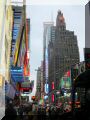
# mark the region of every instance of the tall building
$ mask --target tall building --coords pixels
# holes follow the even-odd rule
[[[17,96],[21,94],[19,93],[29,92],[27,93],[31,92],[30,87],[30,69],[29,56],[30,58],[29,51],[29,44],[30,26],[30,19],[26,19],[26,5],[25,7],[23,0],[19,5],[19,2],[17,1],[12,3],[8,9],[7,13],[8,13],[6,17],[7,17],[6,25],[7,23],[6,32],[6,38],[5,42],[6,48],[5,55],[7,59],[6,60],[6,67],[8,68],[10,75],[10,77],[6,78],[10,80],[10,85],[8,86],[11,86],[10,89],[6,91],[6,100],[7,98],[8,97],[12,99]],[[23,85],[26,86],[25,88],[21,86],[23,81]],[[10,95],[9,92],[10,94],[9,90],[11,89],[13,89]],[[28,86],[27,84],[28,82]]]
[[[85,48],[90,48],[90,27],[89,23],[90,19],[90,0],[85,6]]]
[[[41,63],[41,96],[42,100],[44,96],[44,88],[43,75],[43,60]]]
[[[47,95],[49,91],[48,92],[48,88],[44,88],[48,86],[48,81],[49,83],[48,78],[48,45],[51,40],[51,27],[55,24],[52,22],[44,22],[44,27],[43,40],[43,77],[44,91],[46,95]]]
[[[5,64],[5,24],[6,10],[6,0],[0,0],[0,107],[2,110],[0,112],[0,119],[2,119],[5,115],[5,91],[4,87],[5,79],[5,71],[6,73]]]
[[[5,75],[5,81],[6,79],[9,83],[10,81],[10,53],[11,47],[12,35],[13,21],[13,13],[12,6],[11,5],[7,5],[6,10],[6,16],[5,29],[5,66],[6,70]]]
[[[36,91],[36,95],[38,99],[38,102],[41,98],[41,67],[38,67],[37,72],[37,80]]]
[[[1,81],[5,80],[5,70],[6,72],[5,65],[5,24],[6,10],[6,0],[0,0],[0,75],[1,77],[0,78],[4,78],[2,79],[0,79],[0,83],[0,87],[2,87],[3,83],[2,81],[1,83]]]
[[[49,94],[50,98],[50,102],[52,102],[53,100],[54,104],[56,100],[55,99],[56,91],[59,90],[60,90],[59,85],[61,77],[65,74],[64,73],[68,71],[69,69],[70,71],[71,66],[75,64],[75,63],[79,63],[79,52],[77,40],[77,36],[75,34],[74,36],[74,31],[70,31],[66,29],[66,26],[65,19],[62,12],[60,11],[58,11],[58,14],[56,20],[56,25],[53,31],[53,35],[55,39],[52,40],[49,44],[49,82],[50,90]]]
[[[43,62],[42,60],[41,65],[42,66],[38,67],[37,72],[37,80],[36,91],[36,95],[38,98],[39,99],[37,100],[44,99],[44,89],[43,76]]]
[[[90,24],[89,26],[90,22],[90,0],[85,6],[85,45],[84,54],[85,62],[85,66],[86,70],[90,69]]]

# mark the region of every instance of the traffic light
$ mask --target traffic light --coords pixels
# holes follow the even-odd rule
[[[90,48],[85,48],[84,52],[85,62],[85,66],[86,70],[90,69]]]

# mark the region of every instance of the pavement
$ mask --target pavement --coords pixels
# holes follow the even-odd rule
[[[5,107],[0,107],[0,120],[5,116]]]

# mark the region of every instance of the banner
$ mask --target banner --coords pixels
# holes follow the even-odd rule
[[[15,90],[12,85],[8,84],[7,85],[6,89],[7,87],[6,96],[12,99],[14,99],[15,94]]]

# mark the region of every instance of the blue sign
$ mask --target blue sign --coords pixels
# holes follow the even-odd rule
[[[11,75],[12,81],[17,82],[23,82],[24,80],[23,72],[23,68],[21,67],[17,67],[11,66],[11,70],[9,71],[11,71]]]

